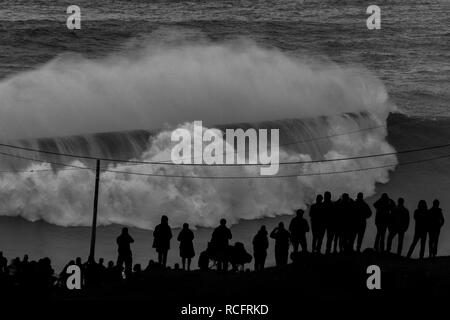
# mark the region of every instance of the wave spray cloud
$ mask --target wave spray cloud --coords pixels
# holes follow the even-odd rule
[[[252,44],[188,44],[167,46],[154,43],[142,50],[95,60],[76,57],[62,56],[32,71],[18,74],[0,82],[0,134],[3,139],[15,144],[66,153],[151,161],[170,162],[175,142],[170,138],[174,129],[186,129],[194,136],[194,121],[202,119],[202,132],[211,128],[224,139],[223,145],[227,145],[226,129],[278,129],[279,135],[278,162],[335,159],[396,151],[386,140],[386,118],[393,108],[382,82],[367,71],[324,62],[316,63]],[[393,156],[279,166],[278,172],[267,179],[254,179],[250,177],[260,176],[259,166],[197,166],[139,165],[115,163],[105,163],[101,177],[98,224],[116,223],[150,229],[156,225],[162,212],[169,213],[174,226],[187,222],[197,226],[214,226],[224,217],[233,224],[239,220],[289,214],[326,190],[336,194],[345,190],[351,194],[361,191],[368,195],[374,194],[375,183],[387,183],[391,167],[362,171],[351,170],[397,164],[397,158]],[[28,156],[42,161],[18,161],[13,158],[4,158],[1,164],[4,170],[14,168],[17,172],[0,174],[0,191],[3,195],[0,210],[2,215],[20,216],[33,221],[41,219],[61,226],[90,225],[94,175],[93,170],[65,170],[49,163],[56,160],[72,165],[93,167],[89,161],[24,153]],[[222,176],[240,176],[239,180],[213,178]],[[38,169],[49,171],[25,172]]]

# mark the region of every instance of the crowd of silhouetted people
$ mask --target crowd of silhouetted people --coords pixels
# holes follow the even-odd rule
[[[232,234],[225,219],[220,219],[220,225],[214,230],[205,250],[199,254],[198,265],[200,270],[216,269],[223,272],[231,270],[235,272],[244,270],[244,266],[253,260],[255,271],[264,270],[269,244],[269,238],[273,239],[276,265],[281,266],[288,264],[290,248],[292,256],[300,252],[334,254],[339,253],[360,252],[366,229],[367,221],[372,215],[372,209],[365,201],[362,193],[358,193],[356,199],[352,199],[346,192],[333,202],[331,192],[326,192],[322,195],[317,195],[315,202],[309,206],[309,224],[305,216],[305,211],[299,208],[287,227],[281,222],[269,233],[263,224],[252,240],[253,254],[248,253],[242,241],[230,245]],[[153,247],[157,253],[157,261],[150,260],[145,269],[139,264],[133,265],[133,259],[131,245],[134,241],[127,228],[123,228],[117,239],[118,254],[116,263],[110,261],[105,265],[104,259],[100,258],[97,262],[90,259],[84,263],[80,257],[65,266],[59,277],[55,277],[49,257],[35,261],[29,261],[28,256],[13,259],[10,264],[0,251],[0,280],[7,280],[19,285],[37,285],[42,287],[63,286],[69,274],[66,272],[69,266],[76,265],[82,270],[83,282],[91,285],[120,282],[124,279],[139,279],[143,274],[156,270],[191,270],[192,258],[196,255],[193,243],[195,234],[185,222],[177,237],[181,266],[177,263],[173,268],[167,267],[167,258],[173,236],[168,217],[163,214],[160,224],[156,226],[153,232]],[[404,237],[410,225],[410,214],[402,197],[395,202],[384,192],[374,204],[376,235],[374,241],[373,250],[380,253],[391,252],[393,240],[397,238],[397,255],[402,256]],[[416,246],[420,244],[419,257],[424,258],[427,239],[430,259],[437,256],[440,230],[444,223],[444,218],[438,200],[434,200],[430,209],[425,200],[420,200],[413,214],[415,226],[413,240],[407,254],[408,259],[412,255]],[[308,246],[307,235],[312,232],[312,243]]]

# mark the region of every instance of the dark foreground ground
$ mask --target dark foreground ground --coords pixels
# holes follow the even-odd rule
[[[309,254],[295,256],[294,263],[283,267],[273,267],[260,272],[225,273],[195,271],[191,272],[168,270],[156,271],[129,282],[95,288],[69,291],[62,289],[53,289],[47,292],[38,292],[28,289],[24,293],[19,287],[4,293],[3,303],[26,305],[30,302],[41,310],[57,310],[61,308],[71,313],[94,309],[104,315],[112,313],[116,315],[123,313],[128,317],[133,313],[144,314],[147,319],[210,319],[207,315],[187,317],[181,314],[182,306],[212,306],[225,310],[225,304],[266,304],[269,308],[268,315],[226,315],[217,313],[211,319],[287,319],[298,318],[307,313],[319,316],[347,316],[347,318],[358,318],[376,315],[397,314],[404,316],[441,307],[450,303],[450,257],[439,257],[435,259],[414,260],[390,255],[381,255],[369,252],[361,254],[342,254],[326,256]],[[381,290],[368,290],[366,283],[368,276],[366,268],[371,265],[378,265],[381,270]]]

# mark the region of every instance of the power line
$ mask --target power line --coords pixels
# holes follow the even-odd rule
[[[69,167],[73,168],[86,170],[86,169],[90,170],[94,170],[92,168],[79,166],[75,165],[68,164],[40,159],[32,158],[19,155],[12,154],[3,152],[0,152],[0,155],[21,159],[23,160],[34,161],[38,162],[51,164],[57,166]],[[12,171],[11,173],[15,172],[16,171]]]
[[[47,151],[29,148],[6,144],[0,143],[0,146],[27,151],[42,153],[74,158],[80,159],[99,160],[107,162],[129,163],[134,164],[164,165],[181,166],[194,166],[217,167],[231,167],[254,166],[263,166],[268,164],[259,163],[255,164],[198,164],[194,163],[190,164],[181,164],[169,163],[158,161],[121,160],[120,159],[85,156]],[[322,163],[340,161],[379,157],[402,154],[425,151],[450,147],[450,143],[431,146],[413,149],[409,149],[392,152],[358,156],[330,159],[299,161],[290,161],[273,163],[271,164],[288,165],[299,164],[318,163]],[[78,166],[72,166],[74,167],[83,168]],[[59,162],[55,165],[61,165]],[[29,158],[23,158],[30,160]],[[50,161],[44,161],[51,163]]]
[[[409,161],[397,164],[390,164],[386,165],[353,169],[338,171],[319,172],[315,173],[298,174],[284,175],[262,176],[261,175],[257,176],[199,176],[177,175],[170,175],[150,173],[141,173],[124,171],[110,170],[102,170],[108,172],[123,174],[137,175],[142,176],[161,177],[174,178],[183,178],[206,179],[266,179],[289,178],[310,176],[314,176],[349,173],[355,172],[372,170],[391,167],[407,165],[415,164],[425,162],[432,161],[440,159],[450,158],[450,154],[447,155],[439,156],[431,158]]]
[[[32,169],[28,170],[18,170],[14,171],[8,170],[0,170],[0,174],[13,173],[11,174],[26,173],[31,173],[46,172],[50,172],[50,171],[54,172],[56,170],[52,169]],[[83,170],[81,169],[74,168],[70,168],[68,169],[62,169],[58,170],[58,172],[63,171],[70,171]],[[85,169],[89,169],[91,168],[87,168]]]
[[[450,154],[425,159],[415,160],[405,162],[396,164],[390,164],[386,165],[353,169],[338,171],[319,172],[313,173],[283,175],[263,176],[260,175],[256,176],[203,176],[181,175],[174,175],[151,173],[144,173],[105,169],[101,171],[106,172],[120,174],[125,174],[143,176],[175,178],[211,179],[266,179],[289,178],[307,176],[315,176],[324,175],[339,174],[363,171],[385,168],[399,166],[414,164],[431,161],[448,158],[450,158]],[[95,170],[92,168],[78,166],[55,162],[49,162],[45,160],[25,157],[17,155],[0,152],[0,155],[18,158],[31,161],[36,161],[61,166],[69,167],[72,169],[65,169],[59,170]],[[16,171],[0,171],[0,173],[9,173],[30,172],[49,171],[53,169],[36,169],[38,170]]]

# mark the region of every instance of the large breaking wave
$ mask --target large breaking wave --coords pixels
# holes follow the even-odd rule
[[[292,57],[277,51],[243,43],[238,44],[205,44],[170,46],[152,46],[131,55],[115,56],[96,61],[71,57],[61,57],[33,71],[17,75],[0,83],[0,134],[5,140],[25,146],[61,152],[117,158],[163,161],[170,159],[170,130],[182,126],[192,130],[192,121],[201,119],[208,128],[245,127],[280,128],[280,161],[342,158],[395,151],[386,141],[386,119],[393,107],[381,82],[367,71]],[[103,224],[117,223],[151,229],[158,222],[161,214],[169,214],[173,226],[187,222],[199,226],[213,226],[224,216],[231,222],[290,213],[313,199],[316,193],[326,191],[374,194],[375,183],[387,183],[389,176],[389,167],[371,170],[288,178],[233,180],[154,177],[102,172],[100,189],[99,222]],[[0,174],[0,214],[23,217],[32,221],[40,219],[59,225],[89,225],[91,220],[94,173],[90,170],[62,170],[55,168],[51,171],[4,173]],[[253,176],[259,174],[257,168],[184,167],[114,164],[104,164],[108,169],[128,172],[202,176]],[[397,160],[394,156],[311,164],[283,166],[278,175],[324,173],[395,164]],[[39,170],[53,168],[50,164],[2,158],[2,168],[6,170]],[[30,154],[34,157],[91,167],[92,162],[58,157]],[[372,127],[379,127],[375,130],[364,130]],[[15,153],[30,156],[28,152]]]

